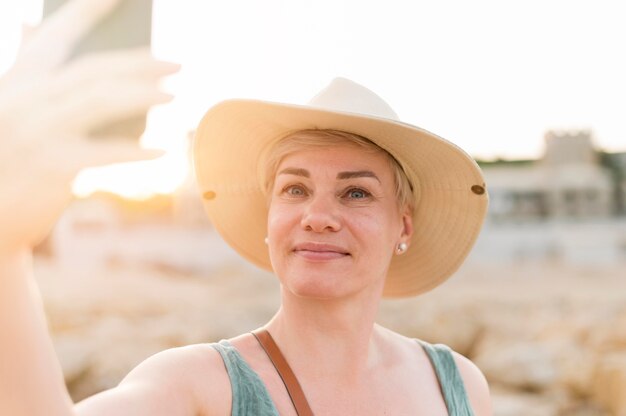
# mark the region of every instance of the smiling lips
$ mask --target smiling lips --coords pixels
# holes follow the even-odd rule
[[[341,247],[329,244],[319,243],[303,243],[295,246],[293,252],[297,255],[311,261],[323,261],[339,259],[351,255],[348,251]]]

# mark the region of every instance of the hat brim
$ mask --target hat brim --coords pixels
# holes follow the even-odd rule
[[[304,129],[332,129],[350,132],[366,137],[387,151],[399,161],[413,184],[416,201],[413,218],[414,232],[409,250],[405,254],[393,257],[386,279],[383,296],[394,297],[418,295],[436,287],[452,275],[460,266],[470,251],[479,233],[486,214],[488,199],[487,192],[479,192],[485,186],[482,174],[475,161],[457,146],[423,129],[398,121],[306,106],[291,105],[251,100],[228,100],[218,104],[208,111],[200,123],[194,139],[194,165],[205,209],[216,229],[228,244],[248,260],[266,270],[272,271],[268,249],[264,241],[267,231],[267,202],[260,179],[264,168],[258,164],[261,157],[272,144],[289,133]]]

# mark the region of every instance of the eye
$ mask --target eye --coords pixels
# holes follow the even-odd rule
[[[283,193],[288,195],[289,196],[298,197],[305,196],[306,194],[306,190],[303,186],[299,185],[288,185],[283,189]]]
[[[345,196],[351,199],[363,199],[368,197],[372,195],[367,191],[360,188],[350,188],[345,192]]]

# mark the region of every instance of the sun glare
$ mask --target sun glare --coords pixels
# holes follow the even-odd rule
[[[623,61],[617,53],[624,32],[619,13],[608,13],[604,6],[575,4],[564,0],[553,2],[532,2],[522,7],[500,6],[493,12],[503,20],[489,18],[479,22],[452,14],[438,2],[391,2],[392,6],[382,8],[353,0],[340,2],[324,0],[311,7],[277,1],[249,3],[249,10],[242,14],[239,2],[181,2],[154,0],[152,51],[157,58],[184,64],[180,73],[163,81],[163,89],[176,97],[172,102],[151,109],[142,145],[167,151],[163,157],[152,161],[122,164],[82,171],[73,184],[74,193],[81,198],[101,190],[127,198],[140,199],[174,192],[190,174],[188,130],[193,129],[210,104],[234,96],[282,102],[304,102],[309,92],[320,88],[338,74],[366,84],[392,103],[402,118],[450,138],[473,155],[486,159],[539,157],[543,147],[543,131],[577,125],[593,129],[599,147],[607,151],[624,151],[624,125],[619,108],[626,94]],[[44,0],[0,1],[0,75],[14,62],[23,22],[34,26],[41,18]],[[421,16],[429,16],[419,25],[410,24],[415,13],[396,13],[396,8],[419,10]],[[393,75],[378,65],[370,65],[372,56],[394,63]],[[367,22],[387,20],[397,23],[373,32]],[[457,29],[441,32],[439,18]],[[414,65],[415,55],[434,65]],[[526,30],[526,21],[535,21],[532,34]],[[442,35],[431,41],[427,34],[436,32]],[[458,32],[467,34],[459,44]],[[566,11],[571,18],[558,20]],[[396,52],[411,49],[413,54]],[[323,59],[308,59],[315,54]]]
[[[113,193],[129,199],[147,199],[156,194],[169,194],[174,192],[184,181],[188,177],[189,167],[186,150],[175,151],[170,149],[164,156],[151,161],[117,164],[101,168],[86,169],[80,173],[73,183],[73,193],[78,197],[86,197],[98,191],[104,191]]]
[[[175,102],[165,105],[161,105],[151,109],[148,114],[146,130],[140,142],[141,147],[164,150],[166,154],[156,159],[147,161],[116,164],[99,168],[85,169],[78,175],[73,184],[73,193],[78,197],[86,197],[98,191],[110,192],[129,199],[148,199],[156,194],[171,194],[190,176],[190,169],[189,146],[191,142],[189,132],[185,133],[183,122],[176,117]]]

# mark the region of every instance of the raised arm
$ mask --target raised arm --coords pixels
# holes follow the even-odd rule
[[[48,334],[41,304],[32,276],[30,264],[30,253],[26,251],[10,253],[3,251],[0,258],[0,344],[0,415],[71,415],[71,401],[63,383],[63,376]]]
[[[124,116],[143,113],[150,106],[168,101],[171,97],[158,90],[158,79],[177,70],[177,65],[155,61],[147,50],[104,53],[85,57],[69,63],[65,62],[71,47],[118,0],[74,0],[32,32],[24,42],[15,64],[0,81],[0,415],[66,415],[74,412],[48,332],[38,290],[32,278],[31,248],[47,234],[71,198],[71,181],[81,168],[154,157],[157,153],[139,148],[137,143],[117,138],[93,140],[88,133],[95,127]]]

